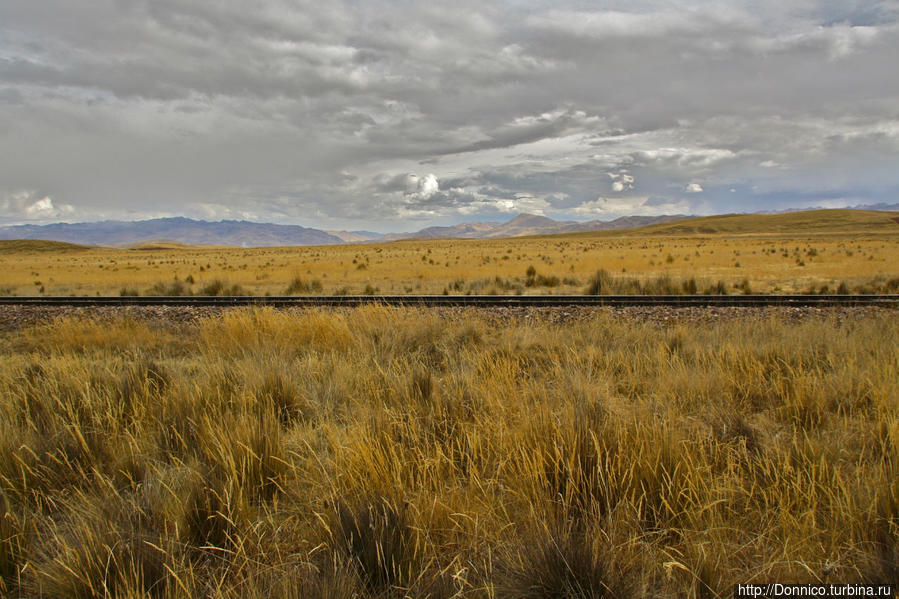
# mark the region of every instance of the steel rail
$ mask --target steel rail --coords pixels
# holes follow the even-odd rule
[[[780,306],[807,307],[834,306],[899,306],[899,294],[833,295],[782,295],[364,295],[318,296],[48,296],[0,297],[0,305],[25,306],[58,306],[81,307],[120,306],[270,306],[279,307],[328,306],[333,307],[371,305],[436,307],[559,307],[592,306],[749,307]]]

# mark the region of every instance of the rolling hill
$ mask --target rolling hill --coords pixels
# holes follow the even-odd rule
[[[0,254],[31,253],[58,252],[67,252],[87,250],[92,248],[87,246],[74,244],[65,242],[41,240],[21,239],[15,239],[13,240],[0,240]]]
[[[846,209],[820,209],[814,210],[774,214],[733,214],[698,217],[644,227],[629,232],[635,234],[662,235],[743,234],[836,233],[874,233],[878,232],[899,233],[899,212]]]

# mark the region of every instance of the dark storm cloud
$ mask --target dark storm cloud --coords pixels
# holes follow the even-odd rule
[[[392,1],[318,3],[289,0],[97,0],[93,2],[6,0],[0,4],[0,220],[7,222],[184,214],[206,218],[237,217],[331,227],[407,228],[400,220],[439,224],[531,210],[559,217],[611,217],[631,213],[773,209],[806,205],[891,201],[899,184],[899,78],[892,76],[899,51],[899,1],[679,2],[612,0],[600,3],[531,1],[427,3]]]

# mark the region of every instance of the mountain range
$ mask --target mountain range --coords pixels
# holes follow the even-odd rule
[[[26,225],[0,226],[0,239],[31,239],[61,241],[85,245],[126,246],[149,242],[174,242],[195,245],[226,245],[252,247],[265,246],[322,245],[420,238],[493,238],[631,228],[675,220],[686,216],[630,216],[608,221],[557,221],[544,216],[529,214],[520,214],[507,222],[473,222],[443,227],[429,227],[415,232],[382,234],[365,231],[327,231],[299,226],[229,220],[213,222],[178,217],[135,221],[106,221],[87,223],[56,223],[44,225]]]
[[[633,228],[666,222],[688,217],[681,215],[647,216],[628,216],[609,221],[594,220],[585,222],[571,221],[557,221],[541,215],[521,214],[506,222],[472,222],[442,227],[429,227],[409,234],[390,234],[383,236],[382,240],[392,240],[408,238],[495,238],[595,231]]]

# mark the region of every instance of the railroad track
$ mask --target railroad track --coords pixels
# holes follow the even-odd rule
[[[797,307],[841,306],[899,306],[899,294],[884,295],[635,295],[394,295],[300,296],[230,296],[220,297],[198,296],[149,296],[127,297],[99,296],[60,296],[0,297],[0,305],[89,307],[110,306],[271,306],[277,307],[378,305],[435,307],[439,306],[462,307],[550,307],[601,306],[738,307],[792,306]]]

